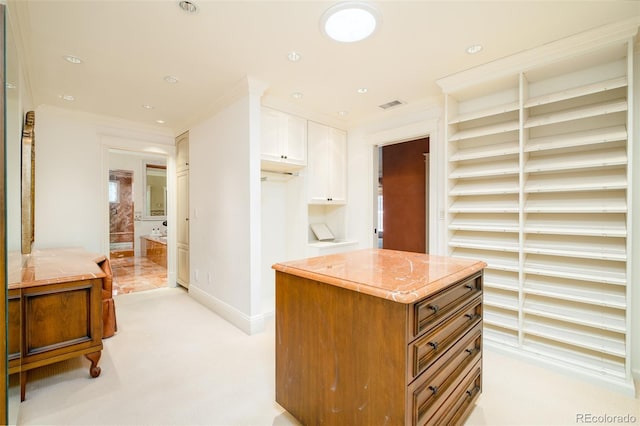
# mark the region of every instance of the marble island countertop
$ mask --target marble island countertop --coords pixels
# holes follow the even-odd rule
[[[367,249],[274,264],[272,268],[278,271],[322,282],[362,293],[395,301],[401,303],[411,303],[430,295],[463,278],[486,267],[486,263],[482,261],[381,249]]]
[[[8,288],[11,289],[73,281],[79,281],[94,278],[101,278],[106,276],[97,263],[105,259],[104,255],[88,252],[80,248],[58,248],[54,249],[38,249],[29,254],[24,255],[19,252],[9,252],[7,265],[8,279]]]

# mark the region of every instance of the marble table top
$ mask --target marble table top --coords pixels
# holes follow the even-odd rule
[[[73,281],[78,281],[95,278],[101,278],[107,276],[96,263],[105,260],[106,256],[88,252],[80,248],[57,248],[53,249],[41,249],[35,250],[30,254],[24,255],[19,252],[9,252],[7,266],[9,289],[19,288]]]
[[[486,263],[482,261],[382,249],[367,249],[279,263],[272,266],[274,270],[318,281],[374,296],[392,300],[401,303],[412,303],[430,295],[486,267]]]

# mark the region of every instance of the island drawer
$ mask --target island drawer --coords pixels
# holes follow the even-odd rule
[[[429,368],[438,361],[443,362],[448,356],[440,357],[451,349],[452,353],[466,349],[473,353],[479,350],[479,342],[476,349],[474,342],[481,332],[482,302],[481,296],[472,301],[431,331],[409,345],[409,363],[411,367],[408,372],[410,381]]]
[[[418,380],[408,388],[411,401],[410,413],[412,414],[411,424],[415,425],[436,424],[454,424],[450,422],[456,414],[455,405],[464,410],[465,405],[475,400],[475,396],[480,392],[481,353],[477,352],[472,356],[463,351],[429,380]],[[416,386],[419,381],[423,383]]]
[[[436,325],[437,320],[442,319],[449,315],[467,301],[482,293],[482,272],[479,272],[446,288],[442,291],[417,303],[413,306],[412,313],[413,335],[409,338],[414,338]]]

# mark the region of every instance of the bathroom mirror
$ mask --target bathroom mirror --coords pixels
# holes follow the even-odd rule
[[[164,165],[145,163],[144,170],[144,186],[145,190],[144,203],[144,210],[143,219],[148,220],[166,220],[167,181],[166,170],[166,166]]]

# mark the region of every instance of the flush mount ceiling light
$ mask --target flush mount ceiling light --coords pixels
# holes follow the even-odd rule
[[[70,102],[75,100],[75,97],[73,95],[63,94],[64,95],[59,95],[59,98],[65,101],[69,101]]]
[[[475,44],[466,48],[465,51],[469,54],[475,54],[480,52],[483,48],[483,46],[479,44]]]
[[[344,117],[348,115],[348,111],[347,111],[341,110],[343,111],[338,111],[338,115],[342,117]]]
[[[176,77],[169,75],[167,76],[165,76],[164,79],[167,83],[174,84],[178,82],[178,79]]]
[[[368,92],[368,89],[364,87],[357,89],[357,93],[362,94],[364,94]]]
[[[181,9],[188,13],[196,13],[197,11],[197,5],[189,1],[181,1],[180,0],[179,5]]]
[[[379,16],[377,10],[368,4],[360,2],[342,2],[331,7],[322,15],[321,22],[321,29],[327,36],[336,41],[348,43],[355,42],[365,39],[373,34],[377,27],[379,22]]]
[[[289,52],[287,56],[288,60],[292,62],[296,62],[300,61],[301,57],[301,56],[298,52],[292,51],[290,52]]]
[[[148,109],[149,110],[155,108],[151,105],[147,104],[143,104],[142,106],[144,109]]]
[[[156,123],[161,124],[165,124],[165,120],[158,119],[157,121],[156,119]]]
[[[81,58],[71,55],[67,55],[63,58],[68,62],[74,64],[79,64],[83,63],[83,60]]]
[[[301,99],[303,96],[303,94],[299,92],[295,92],[291,94],[291,97],[295,99]]]

